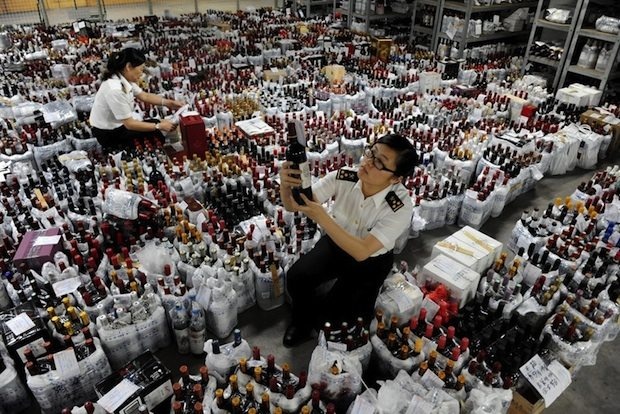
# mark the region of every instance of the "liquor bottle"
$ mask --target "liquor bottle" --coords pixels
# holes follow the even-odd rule
[[[292,163],[292,168],[297,169],[301,171],[300,178],[302,182],[300,186],[292,189],[293,196],[296,202],[301,205],[305,204],[300,194],[304,194],[307,198],[311,200],[313,199],[311,187],[312,183],[309,163],[307,158],[305,145],[301,144],[298,138],[303,137],[302,123],[294,122],[289,122],[287,126],[288,134],[288,144],[286,154],[286,160]]]
[[[176,304],[171,316],[178,352],[182,354],[188,354],[190,350],[189,336],[190,332],[190,320],[184,307],[180,300]]]

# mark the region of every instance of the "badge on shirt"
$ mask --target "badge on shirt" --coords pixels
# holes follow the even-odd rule
[[[352,182],[357,182],[359,178],[356,171],[349,170],[345,169],[339,169],[336,178],[338,180],[342,180]]]
[[[393,211],[393,212],[397,212],[398,210],[404,206],[404,204],[394,191],[390,191],[386,196],[385,199],[388,204]]]

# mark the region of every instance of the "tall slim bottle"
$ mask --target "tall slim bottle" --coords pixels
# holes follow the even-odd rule
[[[311,178],[310,164],[307,159],[305,144],[302,144],[299,140],[300,136],[303,137],[303,124],[297,121],[290,121],[288,124],[288,144],[286,152],[286,160],[292,163],[292,168],[301,170],[301,186],[292,189],[293,196],[296,202],[301,205],[305,204],[300,194],[303,194],[310,199],[312,199]]]

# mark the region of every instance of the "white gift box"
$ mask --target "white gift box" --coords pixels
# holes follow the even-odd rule
[[[488,254],[486,257],[486,262],[481,262],[482,270],[483,271],[492,266],[497,258],[498,259],[503,249],[503,244],[487,235],[469,226],[465,226],[453,234],[452,236],[464,243],[468,243],[470,246]]]
[[[462,240],[451,235],[447,238],[436,243],[433,247],[431,257],[433,258],[440,255],[444,255],[449,257],[463,265],[479,273],[483,272],[488,261],[489,253],[481,249],[477,248],[470,243]]]
[[[425,265],[419,276],[420,283],[424,283],[428,280],[435,282],[444,284],[450,290],[451,296],[459,301],[459,307],[463,308],[465,304],[474,298],[480,278],[480,274],[470,269],[464,265],[447,256],[440,254]]]
[[[567,87],[559,89],[556,95],[556,99],[561,102],[570,104],[574,104],[577,106],[586,106],[597,105],[601,98],[602,92],[590,87],[579,84],[572,84]]]

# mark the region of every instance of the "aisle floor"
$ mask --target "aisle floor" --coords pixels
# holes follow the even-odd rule
[[[567,391],[562,394],[545,412],[551,414],[583,413],[616,414],[620,411],[620,401],[615,394],[617,387],[616,379],[620,377],[620,365],[617,361],[617,355],[620,355],[620,339],[604,344],[598,356],[596,365],[584,368],[579,372]],[[289,319],[289,309],[286,305],[271,311],[263,311],[256,307],[240,315],[238,326],[251,346],[259,346],[263,357],[270,353],[276,356],[276,363],[288,362],[294,372],[307,369],[312,352],[316,344],[316,340],[312,340],[292,349],[283,347],[282,338]],[[544,208],[555,196],[568,196],[583,181],[592,177],[593,171],[576,170],[564,176],[543,178],[535,189],[519,197],[508,206],[499,218],[489,220],[480,230],[502,242],[507,240],[515,223],[524,209],[534,207]],[[458,229],[456,225],[422,233],[420,237],[410,240],[398,259],[407,261],[411,267],[417,264],[422,265],[429,261],[432,245]],[[179,356],[173,347],[156,353],[174,372],[181,364],[190,364],[194,373],[205,359],[192,356]],[[609,163],[601,163],[600,168],[606,167]]]

